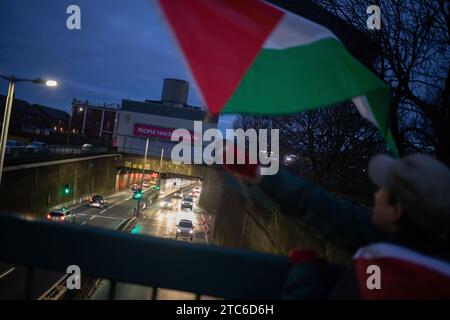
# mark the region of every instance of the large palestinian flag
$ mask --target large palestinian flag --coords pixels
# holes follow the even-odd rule
[[[387,126],[390,94],[389,87],[353,57],[331,31],[316,23],[259,0],[158,0],[160,7],[177,41],[206,106],[213,115],[222,113],[261,114],[269,115],[294,113],[328,106],[336,103],[352,100],[362,116],[376,125],[387,140],[393,152],[397,153]]]

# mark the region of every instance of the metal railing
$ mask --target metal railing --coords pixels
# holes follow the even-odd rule
[[[289,267],[288,257],[279,256],[244,250],[170,240],[79,225],[61,225],[41,220],[34,220],[0,212],[0,261],[29,267],[25,297],[30,297],[31,284],[35,268],[65,272],[68,265],[79,265],[82,276],[95,277],[112,280],[108,297],[113,298],[115,294],[116,282],[123,282],[153,287],[154,299],[158,288],[164,288],[192,292],[198,296],[205,295],[230,299],[277,299],[281,297],[282,286]]]
[[[60,145],[50,145],[46,148],[35,149],[17,148],[8,149],[5,155],[5,159],[9,160],[18,159],[30,159],[47,157],[52,156],[75,155],[87,154],[104,153],[110,150],[106,147],[84,147],[80,146]]]

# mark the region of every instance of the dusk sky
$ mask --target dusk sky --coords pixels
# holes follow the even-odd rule
[[[152,0],[119,1],[115,0],[41,0],[37,1],[15,0],[0,0],[0,74],[28,78],[49,78],[57,80],[60,84],[56,89],[29,83],[21,83],[16,86],[16,98],[57,108],[70,112],[72,98],[91,101],[99,104],[120,103],[123,98],[141,101],[147,99],[160,100],[164,78],[175,78],[189,80],[182,58],[175,49],[175,44],[164,24],[161,23],[160,13],[152,4]],[[73,3],[81,8],[81,30],[69,30],[66,26],[67,17],[66,8]],[[203,104],[191,82],[188,104],[203,107]],[[0,81],[0,94],[7,95],[7,81]],[[221,121],[221,127],[231,126],[232,117],[228,116]]]

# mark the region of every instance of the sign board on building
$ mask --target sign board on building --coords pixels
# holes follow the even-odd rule
[[[176,129],[172,128],[168,128],[136,123],[134,125],[133,135],[137,136],[149,138],[156,138],[166,140],[171,140],[172,134]],[[200,136],[191,131],[189,131],[190,135],[184,138],[192,141],[196,141]],[[178,141],[182,136],[177,136]]]

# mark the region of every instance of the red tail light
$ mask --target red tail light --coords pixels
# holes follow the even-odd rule
[[[65,219],[65,216],[61,216],[60,219],[62,221],[66,220]]]
[[[51,219],[51,215],[49,214],[47,214],[47,220],[50,220]]]

